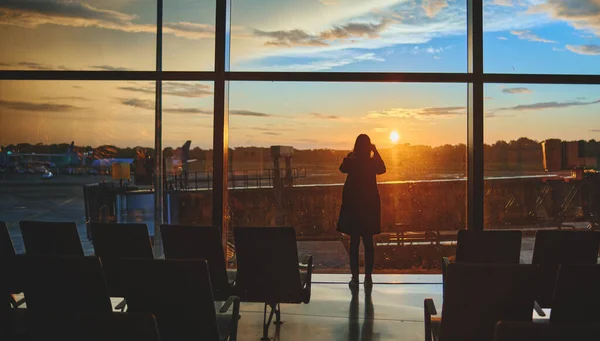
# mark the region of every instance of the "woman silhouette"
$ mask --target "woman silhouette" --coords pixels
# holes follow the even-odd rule
[[[380,212],[380,199],[377,187],[376,176],[386,172],[386,167],[375,146],[366,134],[361,134],[357,138],[354,146],[354,150],[345,157],[340,167],[340,172],[348,174],[343,188],[342,203],[337,230],[350,236],[350,250],[349,255],[352,278],[349,284],[352,289],[358,287],[359,263],[359,245],[362,236],[365,254],[365,286],[371,286],[374,257],[373,235],[381,233]]]

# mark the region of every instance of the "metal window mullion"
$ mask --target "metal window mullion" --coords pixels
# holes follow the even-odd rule
[[[155,154],[154,177],[154,253],[157,258],[162,256],[162,240],[160,232],[160,226],[163,222],[164,200],[164,183],[162,145],[162,81],[161,77],[162,67],[162,44],[163,22],[163,0],[157,0],[157,21],[156,54],[156,73],[155,104]]]
[[[468,0],[467,4],[468,54],[468,72],[472,74],[472,81],[468,85],[468,123],[467,174],[467,228],[471,230],[483,230],[484,225],[484,163],[483,144],[484,124],[483,45],[483,0]]]
[[[227,37],[230,20],[229,12],[230,10],[230,0],[217,0],[216,7],[215,42],[215,71],[214,90],[213,145],[213,180],[212,203],[212,222],[214,226],[218,226],[221,230],[225,248],[226,242],[228,225],[227,221],[228,201],[228,116],[228,88],[226,78],[226,73],[228,70],[229,46]]]

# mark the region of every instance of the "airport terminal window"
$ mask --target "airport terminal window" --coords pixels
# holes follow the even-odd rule
[[[163,70],[168,71],[214,71],[215,39],[214,27],[215,23],[215,0],[178,0],[176,1],[164,1],[163,16]]]
[[[2,32],[0,39],[0,69],[27,70],[83,70],[106,71],[142,70],[154,70],[155,66],[156,16],[156,0],[126,1],[114,1],[92,0],[80,1],[26,0],[24,1],[1,1],[0,6],[0,25]]]
[[[146,159],[141,156],[153,158],[154,102],[154,85],[143,82],[52,81],[4,81],[0,82],[0,201],[0,219],[7,222],[14,237],[19,238],[18,222],[22,220],[59,221],[76,222],[87,254],[92,252],[86,231],[86,221],[93,220],[152,222],[152,212],[146,207],[130,207],[126,209],[115,204],[115,198],[105,198],[110,207],[107,211],[85,211],[84,189],[86,185],[106,182],[107,187],[115,189],[121,186],[120,181],[113,179],[112,163],[127,163],[130,173],[130,180],[123,180],[123,186],[136,187],[140,189],[150,188],[151,184],[142,183]],[[141,94],[133,89],[144,88],[148,94]],[[23,251],[21,243],[16,243],[19,248]]]
[[[168,214],[166,220],[171,224],[208,226],[212,224],[213,153],[213,84],[209,82],[163,82],[163,152],[165,167],[165,186],[167,198]]]
[[[283,2],[276,0],[264,0],[262,6],[257,6],[254,0],[233,0],[231,14],[231,66],[233,71],[355,72],[467,72],[466,58],[466,1],[390,1],[386,0],[312,1],[301,1]]]
[[[378,238],[376,272],[438,272],[441,255],[453,254],[453,248],[444,242],[465,226],[466,142],[466,84],[392,84],[257,82],[231,82],[230,87],[230,176],[229,191],[231,226],[295,226],[301,251],[315,255],[318,272],[349,272],[346,250],[348,240],[342,240],[336,226],[340,211],[342,188],[346,176],[339,171],[341,161],[351,150],[358,135],[366,132],[377,147],[387,167],[387,173],[378,176],[382,216],[382,235]],[[271,152],[274,145],[293,148],[293,155],[278,157]],[[409,236],[424,234],[419,240],[400,240],[396,239],[403,233]],[[283,187],[276,184],[278,168]]]
[[[572,2],[557,0],[538,1],[494,0],[485,0],[484,5],[484,52],[485,72],[491,73],[534,74],[600,74],[600,29],[597,18],[598,3],[587,1]]]
[[[493,84],[488,84],[485,89],[485,163],[486,190],[485,203],[485,229],[521,229],[524,234],[523,249],[529,251],[522,253],[531,257],[534,231],[539,228],[552,228],[569,227],[586,228],[590,222],[596,222],[598,212],[595,207],[600,201],[592,185],[595,180],[600,148],[597,141],[600,122],[597,112],[600,105],[597,97],[599,86],[577,85]]]

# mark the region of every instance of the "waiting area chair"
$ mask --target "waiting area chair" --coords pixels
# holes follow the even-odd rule
[[[600,323],[592,324],[570,324],[560,325],[520,322],[504,322],[502,321],[497,324],[495,331],[494,341],[587,341],[596,341],[600,339]]]
[[[25,336],[27,341],[46,341],[50,340],[71,341],[130,341],[134,340],[145,341],[161,341],[154,316],[150,314],[138,313],[110,313],[55,313],[33,314],[27,316]]]
[[[76,312],[107,313],[111,312],[112,308],[102,270],[100,259],[96,257],[57,257],[27,256],[22,258],[21,270],[24,281],[24,292],[27,304],[27,310],[33,314],[42,313],[72,313]]]
[[[221,233],[218,227],[212,226],[193,226],[161,225],[161,231],[164,253],[166,259],[207,259],[213,293],[213,298],[217,301],[226,301],[229,297],[233,295],[233,290],[235,279],[235,271],[227,271],[225,257],[226,257],[223,249]]]
[[[52,222],[30,221],[21,221],[20,226],[27,255],[46,256],[84,256],[84,253],[79,236],[76,223],[71,222]]]
[[[239,315],[239,298],[231,296],[220,309],[220,314],[216,313],[207,264],[206,260],[170,260],[136,259],[122,259],[120,264],[122,282],[126,290],[126,297],[129,312],[140,312],[153,314],[156,318],[161,339],[166,341],[173,340],[179,341],[192,340],[236,340]],[[233,313],[225,314],[231,307]]]
[[[111,297],[126,297],[120,277],[119,261],[124,258],[134,258],[153,259],[154,257],[151,241],[146,224],[126,223],[91,223],[89,227],[91,232],[95,255],[101,258],[105,277],[109,292]],[[117,305],[115,309],[124,310],[126,305],[126,299]]]
[[[20,284],[21,279],[17,272],[17,255],[6,224],[0,221],[0,287],[3,287],[2,295],[6,295],[8,296],[1,299],[8,299],[12,307],[18,307],[24,303],[24,299],[16,300],[13,295],[21,293],[23,290],[21,282]]]
[[[236,293],[243,302],[260,302],[265,304],[263,316],[263,340],[268,339],[268,329],[275,314],[277,324],[281,323],[280,312],[280,303],[292,303],[297,304],[310,302],[313,258],[308,254],[301,263],[308,265],[301,270],[299,263],[295,231],[293,227],[234,227],[234,237],[236,250],[237,262]],[[270,313],[267,320],[267,307],[270,307]]]
[[[501,265],[479,264],[461,264],[457,263],[448,265],[447,271],[441,320],[432,318],[438,313],[432,299],[426,299],[424,303],[425,323],[425,340],[448,341],[489,341],[493,340],[495,325],[500,321],[531,322],[535,296],[535,280],[537,273],[537,267],[532,265]]]
[[[600,233],[591,231],[553,230],[541,230],[536,233],[532,263],[540,266],[540,276],[538,280],[538,295],[536,300],[543,308],[551,308],[552,304],[557,274],[560,264],[571,264],[592,265],[597,264],[598,254],[600,243]]]
[[[594,323],[600,323],[600,265],[576,265],[562,264],[559,269],[556,281],[551,313],[550,320],[550,324],[571,324]],[[597,340],[600,340],[600,334],[597,334]]]

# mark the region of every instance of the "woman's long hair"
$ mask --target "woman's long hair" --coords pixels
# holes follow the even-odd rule
[[[353,151],[355,156],[362,158],[366,158],[370,157],[371,153],[372,146],[371,141],[369,136],[365,134],[360,134],[356,139]]]

